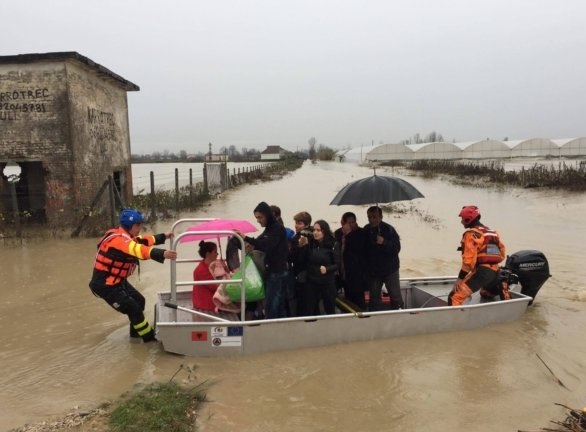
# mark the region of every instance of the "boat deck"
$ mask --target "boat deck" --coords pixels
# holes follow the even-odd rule
[[[455,279],[447,277],[434,280],[427,278],[425,280],[411,279],[405,279],[401,281],[401,289],[406,309],[429,308],[447,306],[447,297]],[[193,309],[192,302],[192,290],[182,290],[176,292],[176,300],[174,303],[171,298],[171,292],[159,293],[159,304],[157,321],[162,322],[209,322],[213,320],[198,315],[181,309],[177,310],[164,306],[166,302],[171,302],[184,309]],[[346,314],[348,313],[337,307],[337,314]],[[300,317],[301,321],[308,317]],[[383,295],[384,300],[389,298]]]

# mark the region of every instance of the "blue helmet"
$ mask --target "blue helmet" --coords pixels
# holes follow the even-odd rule
[[[135,209],[124,209],[120,214],[119,221],[121,226],[126,229],[129,229],[135,224],[144,222],[144,217],[140,212]]]

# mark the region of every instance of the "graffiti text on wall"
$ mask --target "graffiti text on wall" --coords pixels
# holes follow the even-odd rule
[[[46,102],[50,101],[51,94],[48,88],[33,88],[32,89],[5,91],[0,93],[0,121],[12,121],[20,119],[19,114],[24,113],[44,113],[48,111],[48,107]]]
[[[102,111],[98,109],[87,107],[87,116],[89,127],[89,135],[98,140],[115,140],[116,132],[116,126],[113,113]]]

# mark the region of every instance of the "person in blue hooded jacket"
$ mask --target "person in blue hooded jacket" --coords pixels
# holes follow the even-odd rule
[[[247,236],[243,236],[245,242],[249,244],[255,249],[264,252],[265,256],[264,260],[265,306],[265,317],[266,319],[287,317],[287,295],[288,241],[286,231],[284,226],[276,220],[270,206],[264,201],[258,204],[254,210],[254,215],[257,221],[265,229],[259,236],[255,238]]]

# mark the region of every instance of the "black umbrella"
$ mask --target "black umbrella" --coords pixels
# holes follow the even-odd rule
[[[424,197],[415,187],[405,180],[395,177],[379,176],[375,173],[373,176],[355,181],[346,185],[343,189],[341,189],[330,203],[330,205],[355,205],[370,204],[389,203],[399,201],[409,200]]]

